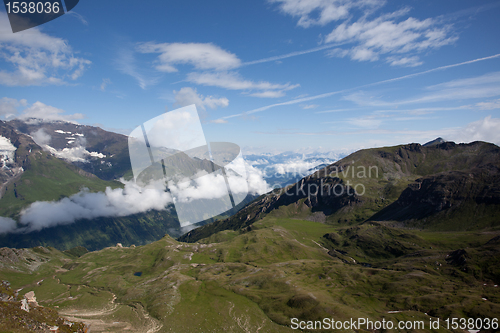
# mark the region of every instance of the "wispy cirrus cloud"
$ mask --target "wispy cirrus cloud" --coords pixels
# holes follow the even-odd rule
[[[325,26],[330,23],[339,24],[325,36],[323,42],[327,45],[349,44],[347,47],[330,50],[325,54],[331,57],[344,57],[348,56],[354,61],[376,61],[382,58],[392,66],[416,67],[423,63],[416,54],[453,43],[458,39],[451,24],[445,24],[443,20],[429,18],[421,20],[408,16],[411,9],[406,7],[393,12],[379,14],[377,18],[376,13],[385,5],[386,1],[368,0],[317,0],[313,1],[301,0],[269,0],[269,2],[278,4],[281,12],[299,19],[296,25],[306,28],[313,26]]]
[[[477,107],[482,110],[487,110],[500,109],[500,99],[498,99],[496,100],[490,101],[477,103],[476,106]]]
[[[343,99],[353,102],[360,106],[383,107],[395,107],[401,105],[438,102],[453,100],[463,100],[488,98],[500,96],[500,72],[490,72],[482,75],[464,79],[454,80],[426,87],[422,90],[429,91],[420,95],[401,100],[389,101],[383,100],[374,95],[364,91],[358,91],[350,94],[343,97]],[[479,108],[487,106],[492,106],[495,104],[478,104]]]
[[[495,55],[484,57],[453,64],[442,66],[419,72],[384,80],[374,82],[355,87],[320,94],[312,96],[297,98],[287,101],[264,106],[248,111],[223,117],[223,119],[226,119],[243,116],[265,111],[275,107],[291,105],[329,97],[336,95],[344,94],[358,90],[363,88],[372,87],[393,82],[397,82],[403,80],[405,80],[419,76],[434,72],[446,70],[475,63],[495,59],[500,58],[500,54],[495,54]],[[374,106],[389,106],[397,104],[396,103],[381,101],[377,101],[378,105]],[[337,112],[337,109],[332,111]]]
[[[330,43],[348,43],[353,45],[349,48],[340,50],[330,51],[327,55],[334,56],[350,56],[351,60],[366,61],[376,61],[383,55],[390,54],[385,60],[393,66],[405,66],[414,67],[423,64],[417,55],[411,55],[454,43],[458,38],[453,32],[452,25],[443,25],[437,20],[430,18],[421,20],[410,17],[399,19],[407,15],[408,10],[402,10],[397,12],[386,14],[372,20],[363,17],[357,21],[352,23],[348,21],[341,23],[326,36],[325,42]]]
[[[383,5],[386,1],[374,0],[316,0],[312,1],[308,0],[269,0],[270,3],[275,3],[279,4],[280,11],[285,14],[298,18],[297,25],[306,28],[317,25],[322,26],[335,21],[348,18],[351,10],[356,9],[371,11]]]
[[[156,85],[160,81],[160,77],[155,73],[151,73],[143,69],[138,66],[135,52],[133,48],[124,46],[119,49],[116,56],[114,63],[117,69],[123,73],[130,76],[134,78],[142,89],[146,89],[150,86]]]
[[[187,75],[187,81],[201,85],[218,87],[230,90],[241,90],[249,92],[255,91],[250,95],[258,97],[280,97],[284,95],[284,92],[301,86],[297,84],[294,85],[289,83],[283,84],[275,84],[265,81],[256,82],[242,78],[237,72],[194,72]]]

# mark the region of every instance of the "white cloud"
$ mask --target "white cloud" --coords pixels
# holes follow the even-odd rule
[[[41,128],[35,132],[31,133],[31,135],[34,141],[40,146],[49,145],[52,138],[45,130],[44,128]]]
[[[99,217],[125,216],[155,210],[165,210],[173,201],[170,192],[181,202],[189,202],[196,199],[210,199],[222,197],[227,195],[225,178],[220,175],[210,174],[205,177],[196,178],[193,183],[169,185],[170,193],[165,191],[165,186],[162,182],[152,183],[145,187],[140,187],[133,182],[128,182],[121,180],[125,185],[123,189],[119,188],[115,189],[106,188],[105,192],[94,193],[84,190],[76,194],[58,201],[46,202],[35,202],[21,212],[20,227],[16,228],[16,222],[12,219],[0,217],[0,233],[19,232],[28,232],[40,230],[44,228],[70,224],[80,219],[91,219]],[[269,186],[262,177],[262,172],[246,164],[247,179],[234,179],[242,177],[231,177],[231,190],[233,194],[255,193],[260,194],[270,191]],[[223,191],[213,190],[218,189]]]
[[[156,69],[163,72],[176,72],[179,70],[173,65],[184,64],[189,64],[193,66],[197,69],[206,70],[226,70],[236,68],[240,66],[241,62],[236,55],[224,50],[217,46],[209,43],[163,43],[157,44],[152,42],[144,43],[138,45],[137,50],[142,53],[160,53],[157,60]]]
[[[28,102],[24,99],[18,101],[18,100],[12,98],[4,97],[0,100],[0,116],[4,116],[8,118],[14,117],[17,113],[17,108],[20,106],[24,106]]]
[[[421,103],[427,103],[452,100],[456,101],[461,100],[485,98],[492,98],[500,95],[500,72],[494,72],[470,78],[454,80],[430,86],[425,87],[425,90],[430,91],[418,96],[409,98],[404,100],[388,101],[384,101],[363,91],[356,92],[343,97],[343,99],[351,101],[362,106],[386,107],[403,105]],[[477,107],[494,107],[495,103],[485,104],[477,103]],[[461,106],[460,109],[471,108],[471,106]]]
[[[482,98],[490,98],[500,95],[500,72],[492,72],[486,74],[474,77],[449,81],[444,83],[426,87],[426,89],[432,92],[421,97],[400,102],[400,104],[407,103],[431,102],[447,100],[460,100]]]
[[[108,78],[103,78],[102,82],[100,86],[100,90],[103,91],[105,91],[107,86],[108,85],[112,83],[110,79]]]
[[[88,59],[75,57],[71,48],[64,39],[53,37],[41,32],[38,28],[32,28],[27,31],[23,31],[16,33],[12,33],[6,13],[0,11],[0,59],[11,65],[11,70],[4,69],[0,71],[0,84],[11,86],[21,86],[55,84],[65,84],[67,79],[75,80],[81,76],[83,72],[91,63]]]
[[[382,120],[372,116],[365,116],[363,117],[351,118],[347,120],[347,124],[348,123],[354,126],[359,127],[370,129],[377,128],[381,125],[382,121]]]
[[[54,148],[44,144],[43,149],[47,150],[57,157],[72,162],[88,162],[87,158],[90,156],[90,152],[89,152],[82,146],[73,147],[69,148],[64,148],[58,151],[58,150]]]
[[[302,108],[305,109],[313,109],[318,107],[320,105],[314,104],[311,104],[307,105],[303,105]]]
[[[204,96],[197,93],[197,90],[189,87],[183,87],[178,91],[174,91],[175,97],[175,104],[181,107],[190,105],[195,104],[199,109],[206,110],[206,107],[213,109],[217,108],[218,106],[223,107],[227,107],[229,104],[229,100],[226,98],[215,98],[211,96]]]
[[[269,90],[260,92],[252,93],[251,92],[250,96],[262,98],[277,98],[285,96],[285,92],[281,90]]]
[[[422,60],[421,62],[418,56],[406,57],[402,57],[390,56],[392,57],[387,57],[386,61],[392,66],[417,67],[416,66],[423,64]]]
[[[78,119],[83,119],[85,115],[78,113],[71,115],[65,115],[63,114],[65,111],[45,104],[38,101],[29,107],[23,110],[22,114],[17,117],[20,119],[26,120],[30,118],[36,118],[45,121],[58,121],[56,120],[64,121],[73,122]]]
[[[88,22],[82,15],[78,13],[73,10],[70,11],[65,14],[70,15],[76,17],[81,23],[87,26],[88,26]]]
[[[135,55],[133,51],[128,48],[123,47],[117,52],[117,56],[115,60],[115,65],[119,71],[134,78],[142,89],[147,89],[149,86],[157,84],[159,82],[159,78],[149,74],[137,67],[136,62]]]
[[[194,72],[187,75],[187,81],[202,85],[219,87],[231,90],[261,90],[261,95],[255,95],[259,92],[253,94],[258,97],[278,97],[282,96],[279,92],[290,90],[299,87],[300,85],[293,85],[289,83],[283,84],[274,84],[264,81],[255,82],[241,78],[239,74],[234,72],[218,72],[214,73],[210,72],[198,73]],[[271,92],[278,93],[273,96]]]
[[[15,231],[17,227],[16,223],[13,219],[0,216],[0,234],[9,233]]]
[[[158,210],[164,210],[168,204],[172,202],[170,194],[165,192],[164,188],[141,188],[133,183],[129,182],[125,184],[125,188],[112,189],[108,187],[105,192],[91,193],[85,190],[70,197],[54,202],[36,202],[32,204],[26,209],[22,211],[20,221],[25,227],[22,231],[29,232],[59,225],[63,225],[72,223],[79,219],[90,219],[99,217],[120,216],[125,216],[138,213],[146,212],[153,209]]]
[[[334,51],[329,54],[343,56],[348,52],[352,59],[362,61],[371,60],[369,61],[377,60],[380,55],[385,54],[400,54],[412,52],[420,52],[450,44],[456,41],[458,37],[451,35],[451,26],[439,26],[438,22],[429,18],[424,20],[420,20],[410,17],[403,21],[396,22],[396,18],[407,13],[407,11],[401,11],[381,16],[373,20],[368,20],[364,17],[354,23],[344,22],[336,27],[325,39],[325,43],[336,42],[347,42],[355,45],[349,50]],[[386,59],[392,65],[415,66],[422,64],[416,56],[402,57],[392,56]]]
[[[228,121],[224,119],[215,119],[217,120],[212,120],[210,121],[211,123],[222,124],[228,123]]]
[[[476,106],[480,108],[481,110],[485,110],[500,109],[500,99],[497,99],[497,100],[486,102],[481,102],[476,104]]]
[[[470,123],[465,127],[458,130],[451,132],[447,139],[457,142],[462,142],[483,141],[490,142],[495,144],[500,145],[500,118],[492,118],[490,115],[484,118],[474,122]]]
[[[335,21],[349,17],[349,11],[354,8],[362,8],[371,10],[385,3],[385,1],[371,0],[357,0],[352,1],[348,0],[268,0],[272,3],[280,3],[280,10],[284,13],[299,18],[297,25],[306,28],[315,25],[319,25],[323,26],[333,21]]]

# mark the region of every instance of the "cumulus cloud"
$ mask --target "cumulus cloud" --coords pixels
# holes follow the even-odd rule
[[[466,142],[481,141],[490,142],[495,144],[500,145],[500,118],[492,118],[491,116],[487,116],[487,117],[471,123],[464,127],[459,130],[454,131],[450,133],[448,139],[457,142]]]
[[[78,119],[83,119],[84,115],[79,113],[68,115],[63,114],[66,111],[45,104],[41,102],[37,101],[27,108],[23,110],[22,114],[17,117],[20,119],[26,120],[30,118],[35,118],[40,119],[44,121],[55,121],[59,120],[62,121],[73,122]]]
[[[223,107],[227,107],[229,104],[229,100],[223,97],[221,98],[216,98],[212,96],[204,96],[197,93],[197,90],[190,87],[183,87],[178,91],[174,91],[175,97],[175,104],[181,107],[190,105],[195,104],[199,109],[206,110],[206,106],[212,109],[216,109],[218,106]]]
[[[137,45],[137,50],[142,53],[160,53],[156,62],[156,69],[163,72],[176,72],[179,70],[173,65],[184,64],[189,64],[193,66],[197,69],[206,70],[226,70],[236,68],[241,65],[240,59],[235,55],[217,46],[210,43],[157,43],[150,42]]]
[[[263,171],[256,168],[251,165],[246,164],[247,178],[249,193],[256,194],[263,194],[268,192],[272,189],[265,180]]]
[[[67,79],[74,80],[79,78],[87,67],[91,64],[91,61],[83,58],[75,57],[73,50],[64,39],[53,37],[41,32],[38,28],[34,28],[16,33],[12,33],[7,16],[5,12],[0,12],[0,58],[11,66],[11,70],[0,70],[0,84],[11,86],[22,86],[56,84],[65,84]]]

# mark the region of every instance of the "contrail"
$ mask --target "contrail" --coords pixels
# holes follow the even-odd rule
[[[293,52],[283,55],[271,57],[258,60],[251,61],[243,63],[241,66],[246,66],[251,65],[268,62],[275,61],[292,57],[311,53],[327,49],[346,44],[347,43],[337,43],[335,44],[329,44],[310,49],[309,50],[297,51]]]
[[[249,111],[233,115],[223,117],[220,119],[227,119],[244,115],[246,115],[264,111],[277,106],[290,105],[318,99],[323,98],[342,93],[366,87],[397,81],[414,77],[437,71],[444,70],[451,68],[465,65],[487,60],[498,58],[500,57],[500,53],[490,56],[476,59],[454,64],[443,66],[428,70],[395,78],[379,81],[351,88],[322,94],[304,98],[291,100],[286,102],[278,103],[262,107]]]

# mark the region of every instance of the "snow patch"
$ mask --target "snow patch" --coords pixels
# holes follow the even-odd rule
[[[85,135],[80,133],[79,133],[75,133],[72,135],[74,135],[82,137]]]
[[[60,130],[55,130],[54,132],[61,134],[73,134],[71,132],[67,132]]]
[[[90,161],[87,161],[88,157],[105,158],[106,155],[96,152],[91,152],[87,151],[84,147],[79,147],[65,148],[59,151],[51,146],[45,145],[44,148],[57,157],[63,159],[73,162],[82,162],[86,163]]]
[[[89,152],[90,156],[94,157],[101,158],[101,159],[106,157],[107,156],[101,153],[95,152],[90,152],[90,154]]]
[[[10,139],[0,136],[0,167],[6,169],[8,164],[12,164],[14,163],[14,159],[15,151],[18,149],[11,143]]]

